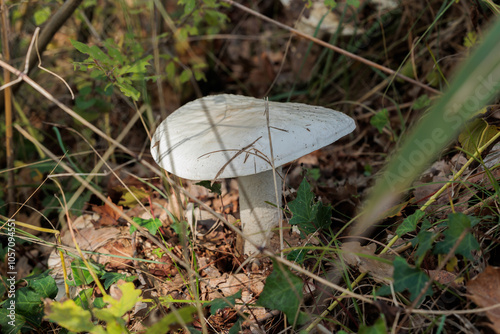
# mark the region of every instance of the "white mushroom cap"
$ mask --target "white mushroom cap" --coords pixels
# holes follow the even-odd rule
[[[180,177],[193,180],[202,180],[245,176],[262,172],[272,169],[270,161],[270,146],[265,112],[265,100],[236,95],[223,94],[201,98],[184,105],[169,116],[161,123],[153,136],[151,150],[154,159],[162,168]],[[287,103],[269,102],[269,118],[275,166],[277,167],[292,161],[334,142],[355,129],[355,123],[348,115],[327,108],[297,103]]]

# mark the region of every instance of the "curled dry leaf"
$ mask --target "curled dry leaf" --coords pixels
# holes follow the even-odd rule
[[[120,214],[114,211],[111,206],[109,206],[106,202],[104,205],[100,206],[94,205],[92,206],[92,210],[100,216],[100,218],[97,222],[96,227],[97,228],[105,226],[114,226],[118,225],[118,219],[120,218]],[[122,211],[123,211],[123,207],[122,206],[118,206],[118,208]],[[111,199],[108,195],[108,200],[112,201],[111,200]]]
[[[483,272],[475,277],[467,283],[467,287],[468,297],[476,304],[481,307],[488,307],[500,304],[500,268],[497,267],[487,266]],[[488,318],[492,323],[490,326],[496,333],[500,333],[500,307],[497,307],[485,312]]]

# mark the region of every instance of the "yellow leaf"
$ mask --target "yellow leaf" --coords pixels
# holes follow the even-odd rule
[[[124,189],[122,190],[127,191],[122,195],[121,199],[118,204],[123,206],[127,206],[130,207],[146,198],[150,196],[150,195],[147,191],[142,188],[138,188],[134,186],[129,186],[130,192]]]
[[[477,118],[466,126],[466,127],[459,136],[459,141],[462,146],[463,150],[468,153],[469,158],[476,152],[478,148],[482,146],[498,133],[498,127],[493,125],[489,125],[485,120]]]

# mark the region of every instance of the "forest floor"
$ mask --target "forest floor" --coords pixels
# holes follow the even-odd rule
[[[84,1],[51,38],[41,64],[53,73],[34,67],[26,81],[1,97],[7,113],[0,133],[8,139],[9,102],[14,116],[12,151],[0,152],[1,170],[0,197],[2,225],[0,323],[3,333],[31,332],[152,333],[308,333],[500,333],[500,313],[498,237],[499,147],[491,145],[470,164],[471,153],[498,135],[498,101],[477,110],[476,117],[440,153],[377,221],[370,233],[356,240],[349,234],[384,167],[432,105],[442,96],[465,60],[482,41],[500,8],[489,1],[412,1],[343,1],[322,20],[331,29],[314,29],[328,10],[315,0],[310,8],[305,1],[247,1],[231,6],[213,1],[124,2]],[[275,230],[265,252],[254,257],[244,254],[237,179],[226,179],[201,185],[160,170],[150,153],[151,135],[163,119],[191,100],[213,94],[234,94],[327,107],[344,113],[355,120],[356,129],[338,141],[284,165],[283,223]],[[61,4],[56,2],[6,6],[11,22],[1,21],[12,49],[8,58],[3,44],[2,61],[21,69],[37,24],[47,28]],[[356,55],[358,60],[329,48],[328,44]],[[419,154],[416,160],[426,159],[426,146]],[[405,77],[395,78],[390,70],[398,71]],[[63,251],[66,274],[58,251]],[[66,294],[64,277],[71,283]],[[411,160],[400,168],[413,168]]]

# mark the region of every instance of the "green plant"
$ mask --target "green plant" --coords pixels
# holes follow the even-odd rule
[[[54,298],[57,294],[58,289],[55,280],[49,275],[48,271],[28,276],[16,282],[14,276],[2,277],[2,281],[6,284],[1,287],[8,287],[7,291],[1,291],[7,298],[0,302],[1,306],[0,311],[0,325],[3,329],[3,333],[16,333],[23,331],[33,330],[38,331],[42,329],[41,325],[43,314],[43,301],[47,298]],[[20,282],[25,282],[25,286],[19,287]]]
[[[122,317],[133,308],[135,304],[141,300],[140,296],[141,291],[135,288],[132,282],[118,286],[122,294],[118,300],[108,295],[103,297],[103,301],[110,307],[100,309],[94,308],[91,312],[80,307],[72,300],[68,300],[64,302],[53,302],[46,305],[45,312],[45,318],[56,323],[69,330],[75,332],[88,332],[93,334],[112,333],[128,333],[126,326],[126,322]],[[93,321],[93,317],[98,320],[103,322],[105,326]]]
[[[91,77],[96,80],[110,81],[104,89],[105,92],[111,84],[115,86],[126,96],[137,102],[141,95],[140,91],[147,75],[147,68],[152,57],[151,55],[144,56],[144,51],[140,44],[136,43],[134,36],[127,34],[125,40],[129,41],[121,48],[111,39],[104,40],[103,45],[105,52],[95,45],[90,46],[72,39],[71,42],[76,49],[82,53],[86,54],[88,58],[82,62],[75,62],[75,67],[82,71],[91,71]]]
[[[316,201],[314,198],[315,196],[308,181],[304,177],[297,191],[297,195],[296,199],[289,203],[288,206],[293,216],[290,220],[290,225],[296,225],[299,229],[303,238],[307,235],[321,229],[325,229],[329,227],[331,223],[332,207],[329,205],[325,205],[320,201]]]
[[[256,304],[272,309],[276,309],[284,312],[287,317],[289,324],[295,324],[299,325],[305,323],[308,318],[307,314],[300,311],[300,306],[303,300],[303,284],[302,279],[293,274],[292,272],[281,263],[280,263],[273,259],[273,272],[267,277],[265,287]]]
[[[415,300],[417,296],[424,297],[428,295],[432,295],[432,291],[429,281],[429,277],[420,267],[427,253],[432,249],[434,254],[445,254],[450,258],[456,254],[462,255],[465,259],[474,260],[473,251],[479,250],[479,244],[475,238],[471,233],[471,228],[479,223],[479,219],[475,217],[465,215],[461,213],[454,213],[449,215],[447,219],[433,227],[435,232],[429,232],[431,225],[428,220],[424,219],[420,230],[416,236],[411,242],[415,248],[414,257],[416,267],[409,266],[406,260],[401,257],[397,257],[394,261],[394,281],[393,285],[395,293],[408,289],[411,295],[411,301]],[[396,232],[400,237],[407,233],[412,233],[416,231],[418,222],[423,218],[424,214],[421,210],[406,218],[398,228]],[[391,289],[387,285],[377,290],[377,294],[382,295],[391,294]]]

